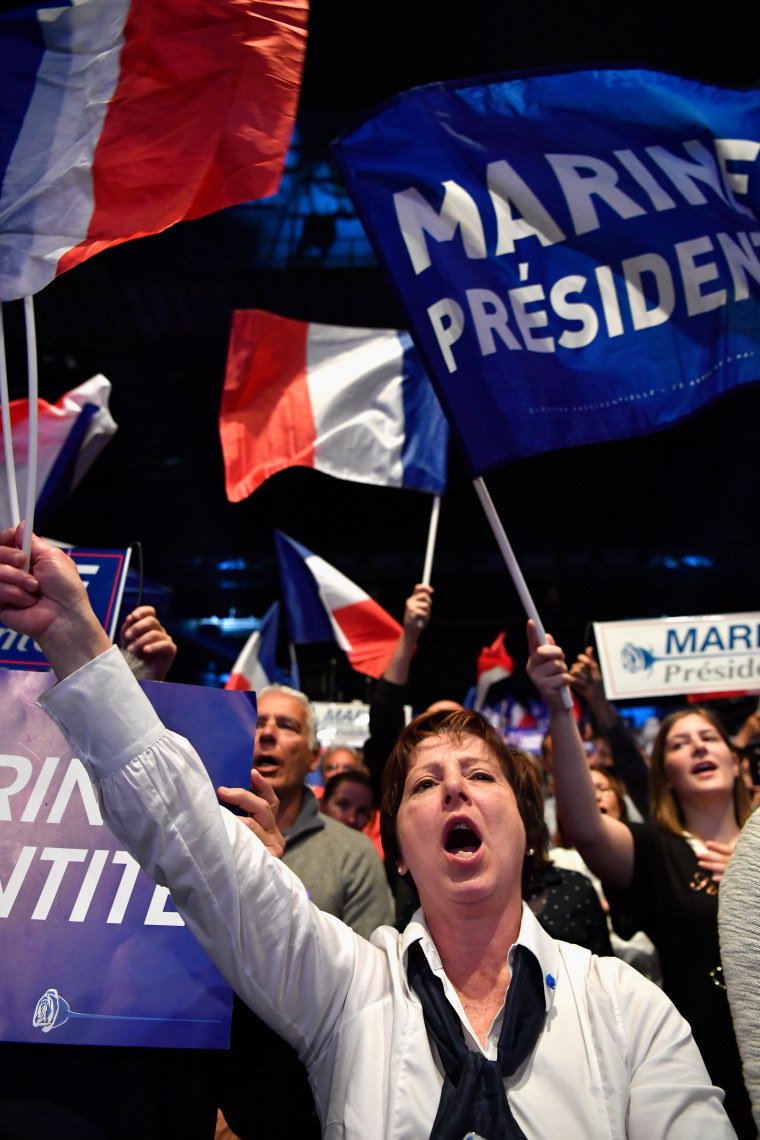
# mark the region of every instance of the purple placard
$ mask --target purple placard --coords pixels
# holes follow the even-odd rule
[[[224,1049],[229,1042],[232,991],[174,911],[170,898],[137,868],[101,820],[96,797],[84,769],[56,727],[35,703],[38,695],[54,681],[51,675],[0,669],[0,821],[0,960],[3,964],[0,1004],[0,1039],[9,1041]],[[167,726],[191,739],[206,762],[214,785],[248,786],[256,707],[251,694],[181,685],[148,683],[143,686]]]

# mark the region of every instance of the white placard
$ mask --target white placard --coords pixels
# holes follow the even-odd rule
[[[361,702],[329,702],[313,701],[317,717],[317,734],[320,745],[325,748],[337,744],[344,744],[360,748],[369,734],[369,705]]]
[[[731,614],[593,623],[606,694],[609,699],[630,699],[655,696],[676,696],[689,693],[760,692],[760,613]]]

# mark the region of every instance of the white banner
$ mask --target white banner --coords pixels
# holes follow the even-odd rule
[[[360,748],[369,734],[369,705],[358,701],[350,702],[332,702],[312,701],[317,717],[317,735],[320,746],[324,748],[339,744]]]
[[[741,613],[736,614],[593,623],[606,694],[609,699],[631,699],[656,696],[675,696],[690,693],[760,692],[760,613]]]

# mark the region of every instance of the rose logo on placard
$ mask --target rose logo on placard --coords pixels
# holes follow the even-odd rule
[[[635,673],[639,671],[649,671],[658,659],[651,650],[644,647],[634,645],[628,641],[623,647],[621,651],[621,662],[624,669],[628,672]]]
[[[94,1019],[105,1020],[165,1022],[204,1024],[220,1024],[219,1019],[207,1019],[173,1018],[125,1015],[84,1013],[73,1010],[67,1001],[59,993],[56,988],[50,987],[38,1000],[33,1017],[33,1027],[39,1028],[45,1033],[63,1025],[70,1019]]]
[[[65,1023],[68,1019],[70,1008],[68,1004],[59,994],[55,988],[50,988],[38,1000],[33,1019],[33,1027],[41,1028],[43,1032],[47,1033],[57,1026]]]

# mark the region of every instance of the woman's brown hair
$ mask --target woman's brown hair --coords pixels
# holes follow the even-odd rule
[[[465,709],[422,714],[412,721],[401,733],[387,761],[383,775],[380,805],[381,836],[386,858],[393,866],[401,857],[398,842],[396,821],[413,752],[421,742],[431,737],[452,737],[456,740],[468,735],[481,739],[498,761],[513,791],[525,830],[527,851],[523,867],[523,885],[531,878],[535,866],[540,866],[545,861],[548,842],[548,833],[544,819],[541,789],[532,760],[520,752],[511,750],[503,738],[480,713]]]

